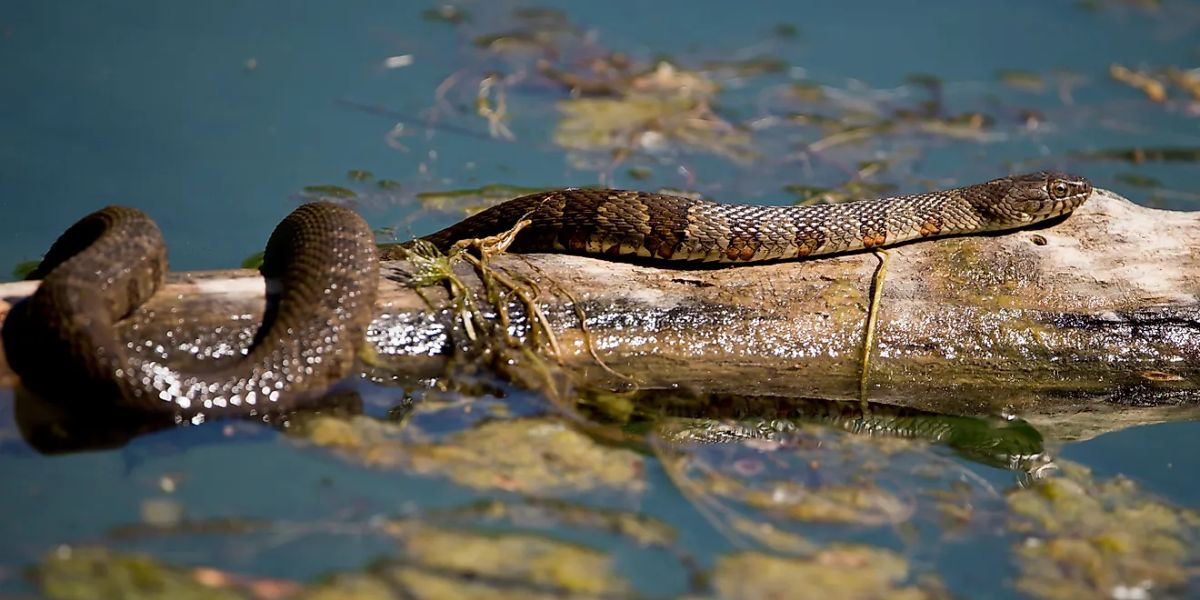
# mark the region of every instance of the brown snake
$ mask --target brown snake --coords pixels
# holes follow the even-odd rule
[[[35,275],[44,279],[33,296],[13,309],[3,326],[4,347],[11,367],[28,387],[43,394],[84,403],[95,397],[117,398],[118,406],[195,422],[212,415],[257,413],[291,407],[297,398],[319,393],[348,373],[372,316],[379,274],[372,232],[355,212],[329,203],[302,205],[279,224],[268,244],[262,269],[264,276],[281,284],[277,302],[270,306],[254,344],[234,363],[208,372],[183,372],[156,361],[138,358],[118,340],[114,327],[161,287],[167,269],[165,248],[157,226],[140,210],[108,206],[73,225],[50,249]],[[1062,173],[1042,172],[1004,178],[961,188],[843,204],[786,207],[719,204],[675,196],[615,190],[570,189],[538,193],[502,203],[423,239],[445,250],[456,241],[505,233],[523,218],[531,221],[511,246],[512,251],[560,251],[657,260],[738,263],[806,257],[883,246],[921,238],[1015,228],[1068,213],[1088,199],[1093,189],[1086,179]],[[403,245],[384,249],[383,258],[397,258]]]
[[[773,206],[718,204],[702,200],[643,192],[597,189],[568,189],[538,193],[511,200],[481,212],[424,239],[445,250],[457,240],[490,236],[505,232],[522,219],[530,220],[509,249],[521,252],[552,251],[666,261],[741,263],[800,258],[890,245],[921,238],[967,234],[1021,227],[1070,212],[1089,197],[1093,188],[1085,178],[1057,172],[1041,172],[1001,178],[975,185],[912,195],[844,203],[803,206]],[[383,250],[384,258],[400,258],[403,253],[394,247]]]
[[[142,359],[123,344],[114,326],[153,295],[163,283],[167,267],[165,246],[158,227],[144,212],[112,205],[85,217],[66,231],[49,250],[32,277],[43,280],[33,295],[13,308],[3,326],[3,343],[8,362],[27,388],[67,406],[87,409],[114,405],[141,413],[197,422],[210,416],[259,414],[292,408],[298,399],[319,394],[349,373],[372,317],[379,276],[376,249],[371,228],[352,210],[326,202],[301,205],[278,225],[268,241],[261,270],[268,283],[279,288],[278,299],[269,305],[255,342],[233,363],[209,370],[186,373],[157,360]]]

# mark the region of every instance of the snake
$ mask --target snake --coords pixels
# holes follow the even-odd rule
[[[534,193],[496,205],[422,239],[444,251],[460,240],[501,235],[523,220],[528,222],[517,234],[508,249],[517,252],[562,252],[668,263],[677,262],[738,264],[794,259],[882,247],[931,237],[972,234],[1023,227],[1070,213],[1090,197],[1093,187],[1087,179],[1062,172],[1044,171],[1000,178],[973,185],[924,193],[833,204],[778,206],[717,203],[691,197],[622,190],[574,188]],[[382,249],[383,258],[401,258],[412,242]]]
[[[133,354],[120,340],[115,327],[162,287],[167,270],[167,255],[161,232],[150,217],[138,209],[109,205],[72,225],[52,246],[30,278],[43,280],[31,297],[12,308],[1,333],[9,364],[29,390],[79,403],[91,398],[115,398],[119,407],[196,423],[212,416],[256,414],[286,409],[325,390],[348,374],[372,317],[379,277],[379,259],[401,258],[412,243],[377,248],[371,230],[355,211],[329,202],[303,204],[280,222],[267,243],[261,272],[278,289],[252,345],[236,361],[206,370],[182,370]],[[1045,170],[952,189],[839,204],[776,206],[721,204],[688,197],[623,190],[569,188],[526,195],[494,206],[421,239],[445,251],[462,239],[478,239],[520,228],[508,249],[520,252],[562,252],[669,262],[747,263],[799,258],[881,247],[918,239],[1016,228],[1067,214],[1091,196],[1092,186],[1085,178]]]
[[[268,284],[269,303],[254,341],[235,361],[208,369],[179,370],[159,360],[141,358],[122,343],[115,327],[163,286],[168,267],[166,248],[160,229],[146,213],[130,207],[107,206],[81,219],[59,237],[29,278],[42,280],[33,294],[12,308],[1,331],[8,363],[28,390],[71,406],[114,406],[95,399],[111,400],[117,407],[146,415],[198,423],[212,417],[253,415],[288,410],[308,398],[318,396],[350,372],[373,315],[379,277],[377,250],[372,230],[354,210],[334,204],[319,202],[301,205],[278,224],[266,244],[261,271]]]

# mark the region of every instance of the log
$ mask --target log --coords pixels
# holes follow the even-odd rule
[[[1015,413],[1061,429],[1065,414],[1078,428],[1060,432],[1071,437],[1133,423],[1194,416],[1200,399],[1200,268],[1200,213],[1155,210],[1139,206],[1111,192],[1099,189],[1087,203],[1067,218],[1030,229],[993,235],[957,237],[911,243],[890,250],[867,389],[872,400],[949,414]],[[498,255],[489,262],[498,272],[536,284],[539,306],[562,349],[563,367],[578,385],[603,387],[682,388],[692,393],[835,398],[858,398],[861,355],[871,282],[880,258],[868,252],[802,261],[722,268],[679,268],[556,254]],[[265,285],[255,270],[171,274],[168,285],[123,325],[122,334],[141,351],[171,355],[175,361],[220,360],[251,340],[263,312]],[[444,366],[455,328],[462,328],[444,287],[414,289],[412,263],[387,261],[368,343],[376,359],[393,372],[435,373]],[[35,287],[33,282],[0,284],[0,316]],[[464,262],[454,267],[480,307],[488,307],[476,269]],[[600,366],[589,352],[573,298],[585,314],[592,348],[621,379]],[[522,305],[510,297],[514,334],[528,334]],[[0,383],[16,383],[0,356]],[[219,348],[208,357],[194,352],[199,347]],[[1133,412],[1131,406],[1158,407]]]

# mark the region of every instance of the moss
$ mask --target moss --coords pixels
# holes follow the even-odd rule
[[[587,392],[578,399],[580,406],[586,406],[590,411],[594,411],[592,417],[615,423],[628,423],[638,409],[635,400],[635,395],[627,392],[617,392],[599,389],[594,389]]]
[[[1198,537],[1194,513],[1169,506],[1142,493],[1133,482],[1120,477],[1107,481],[1096,481],[1085,468],[1065,462],[1063,476],[1038,482],[1030,488],[1018,490],[1008,495],[1008,504],[1014,516],[1012,527],[1026,536],[1015,550],[1021,573],[1017,581],[1018,588],[1029,594],[1046,598],[1109,597],[1117,588],[1168,589],[1185,584],[1189,575],[1189,567],[1200,555],[1195,550]]]
[[[800,35],[800,31],[798,27],[791,23],[777,23],[772,29],[772,33],[777,37],[790,40],[798,38]]]
[[[944,274],[933,283],[941,296],[958,300],[974,305],[997,306],[1004,308],[1019,308],[1028,306],[1031,299],[1029,292],[1036,289],[1037,282],[1031,275],[1037,269],[1028,269],[1020,257],[1003,254],[984,254],[979,251],[981,241],[976,238],[961,238],[941,241],[937,246],[940,251],[940,262],[939,273]],[[978,293],[966,296],[973,290]],[[1043,297],[1039,294],[1033,298]]]
[[[644,181],[650,179],[653,174],[653,170],[643,167],[632,167],[627,170],[627,175],[631,178],[638,181]]]
[[[138,555],[116,553],[102,548],[73,548],[63,547],[51,554],[35,570],[35,577],[43,593],[48,597],[60,600],[91,600],[97,598],[112,600],[232,600],[248,597],[232,589],[201,583],[190,571],[164,565],[149,557]]]
[[[339,573],[305,589],[293,583],[227,576],[212,569],[186,569],[166,565],[148,557],[114,552],[103,548],[59,549],[34,571],[43,593],[50,598],[66,600],[103,598],[110,600],[244,600],[249,598],[286,597],[307,600],[387,600],[399,598],[500,598],[627,597],[632,586],[615,572],[607,553],[587,547],[530,534],[486,534],[437,528],[415,523],[392,525],[392,532],[406,549],[404,559],[387,559],[365,572]]]
[[[1045,79],[1039,74],[1027,71],[1007,69],[1001,69],[996,72],[996,78],[1001,82],[1010,87],[1026,91],[1037,92],[1043,91],[1046,87]]]
[[[906,520],[911,514],[911,507],[897,496],[881,489],[865,486],[832,485],[815,487],[802,486],[791,482],[781,481],[745,495],[746,503],[763,510],[782,513],[789,518],[805,521],[848,523],[896,523]]]
[[[505,201],[524,195],[545,191],[545,188],[529,187],[496,183],[481,186],[477,188],[468,188],[451,190],[418,192],[416,196],[424,209],[434,210],[468,216]]]
[[[796,600],[838,598],[855,600],[878,599],[917,599],[930,597],[930,593],[917,587],[903,586],[902,582],[908,578],[908,566],[904,559],[891,551],[864,546],[837,546],[823,550],[808,558],[785,558],[750,552],[737,553],[719,558],[713,579],[717,598],[734,598],[747,600],[789,598]]]
[[[580,545],[529,534],[488,534],[432,527],[416,523],[395,524],[391,532],[400,539],[406,554],[405,559],[384,561],[371,569],[370,576],[351,574],[333,578],[305,596],[306,600],[334,600],[342,598],[477,598],[506,599],[614,596],[626,596],[632,587],[613,571],[610,557],[606,553]]]
[[[312,442],[320,446],[343,449],[361,449],[380,441],[383,437],[378,435],[380,423],[368,418],[345,419],[331,416],[318,415],[311,418],[297,421],[295,425],[297,433],[302,435]]]
[[[642,513],[600,508],[562,500],[527,497],[516,503],[487,500],[464,507],[440,511],[429,516],[435,519],[449,519],[457,523],[464,518],[473,518],[493,522],[500,521],[525,524],[536,523],[549,527],[566,527],[606,532],[632,541],[641,546],[669,547],[677,540],[678,534],[673,527],[656,518]]]
[[[42,261],[39,259],[20,262],[12,269],[12,277],[17,280],[25,280],[35,271]]]
[[[656,150],[663,146],[679,146],[713,153],[737,160],[748,160],[754,157],[750,133],[731,124],[710,109],[710,101],[718,89],[716,82],[700,73],[678,69],[663,61],[653,70],[631,78],[621,86],[617,97],[592,98],[584,97],[565,100],[557,105],[562,116],[555,130],[554,137],[555,143],[565,148],[582,151],[623,151]]]
[[[535,493],[561,489],[578,491],[605,488],[639,491],[643,488],[643,457],[627,450],[604,446],[558,421],[547,419],[526,419],[488,422],[472,430],[448,436],[442,443],[414,445],[408,448],[406,463],[419,472],[444,474],[460,484],[476,488],[498,488],[525,493]]]
[[[356,198],[358,195],[355,191],[341,186],[333,185],[311,185],[303,187],[303,193],[311,199],[323,199],[327,198],[344,200]]]
[[[298,597],[302,600],[392,600],[399,597],[392,592],[393,586],[380,578],[374,577],[364,574],[340,574],[307,590]]]
[[[512,534],[490,537],[476,534],[420,527],[415,534],[407,538],[406,543],[424,566],[461,572],[482,573],[496,576],[515,577],[573,592],[592,593],[614,593],[626,589],[619,579],[612,576],[609,556],[604,553],[589,548],[525,534]]]
[[[604,488],[639,492],[643,487],[644,458],[632,451],[602,445],[559,421],[544,418],[488,421],[472,429],[452,434],[435,443],[405,441],[401,439],[399,427],[362,417],[348,419],[320,416],[295,423],[295,433],[319,445],[336,449],[353,460],[369,466],[411,469],[420,473],[445,476],[459,484],[478,489],[499,489],[532,494],[560,491],[584,491]]]
[[[532,52],[552,45],[556,34],[561,32],[552,30],[536,31],[515,30],[477,36],[471,41],[474,46],[496,53],[521,52]]]

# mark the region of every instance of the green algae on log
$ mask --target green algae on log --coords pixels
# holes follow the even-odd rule
[[[894,248],[881,307],[869,389],[870,399],[949,414],[1017,413],[1048,435],[1075,437],[1140,422],[1177,418],[1200,400],[1200,268],[1200,213],[1151,210],[1100,189],[1089,202],[1064,221],[1033,230],[926,241]],[[537,304],[558,340],[566,368],[584,384],[627,386],[597,365],[580,330],[574,297],[586,315],[592,346],[608,365],[646,389],[680,385],[705,393],[747,393],[746,382],[755,382],[754,394],[840,398],[856,397],[869,283],[877,261],[869,252],[804,261],[719,269],[668,268],[564,255],[501,255],[491,258],[492,269],[538,286]],[[170,285],[124,323],[124,335],[139,340],[138,351],[174,353],[183,361],[220,360],[252,340],[263,310],[263,281],[255,271],[173,274]],[[368,335],[375,367],[404,372],[439,364],[461,322],[443,288],[412,289],[413,266],[401,260],[386,265],[375,320]],[[453,268],[478,307],[489,306],[474,268],[462,261]],[[0,285],[0,298],[9,303],[33,291],[33,282]],[[529,333],[522,306],[508,295],[514,336]],[[1063,431],[1066,415],[1095,418],[1087,427]],[[1158,407],[1141,411],[1126,410],[1131,405]],[[14,380],[0,367],[0,382]]]

